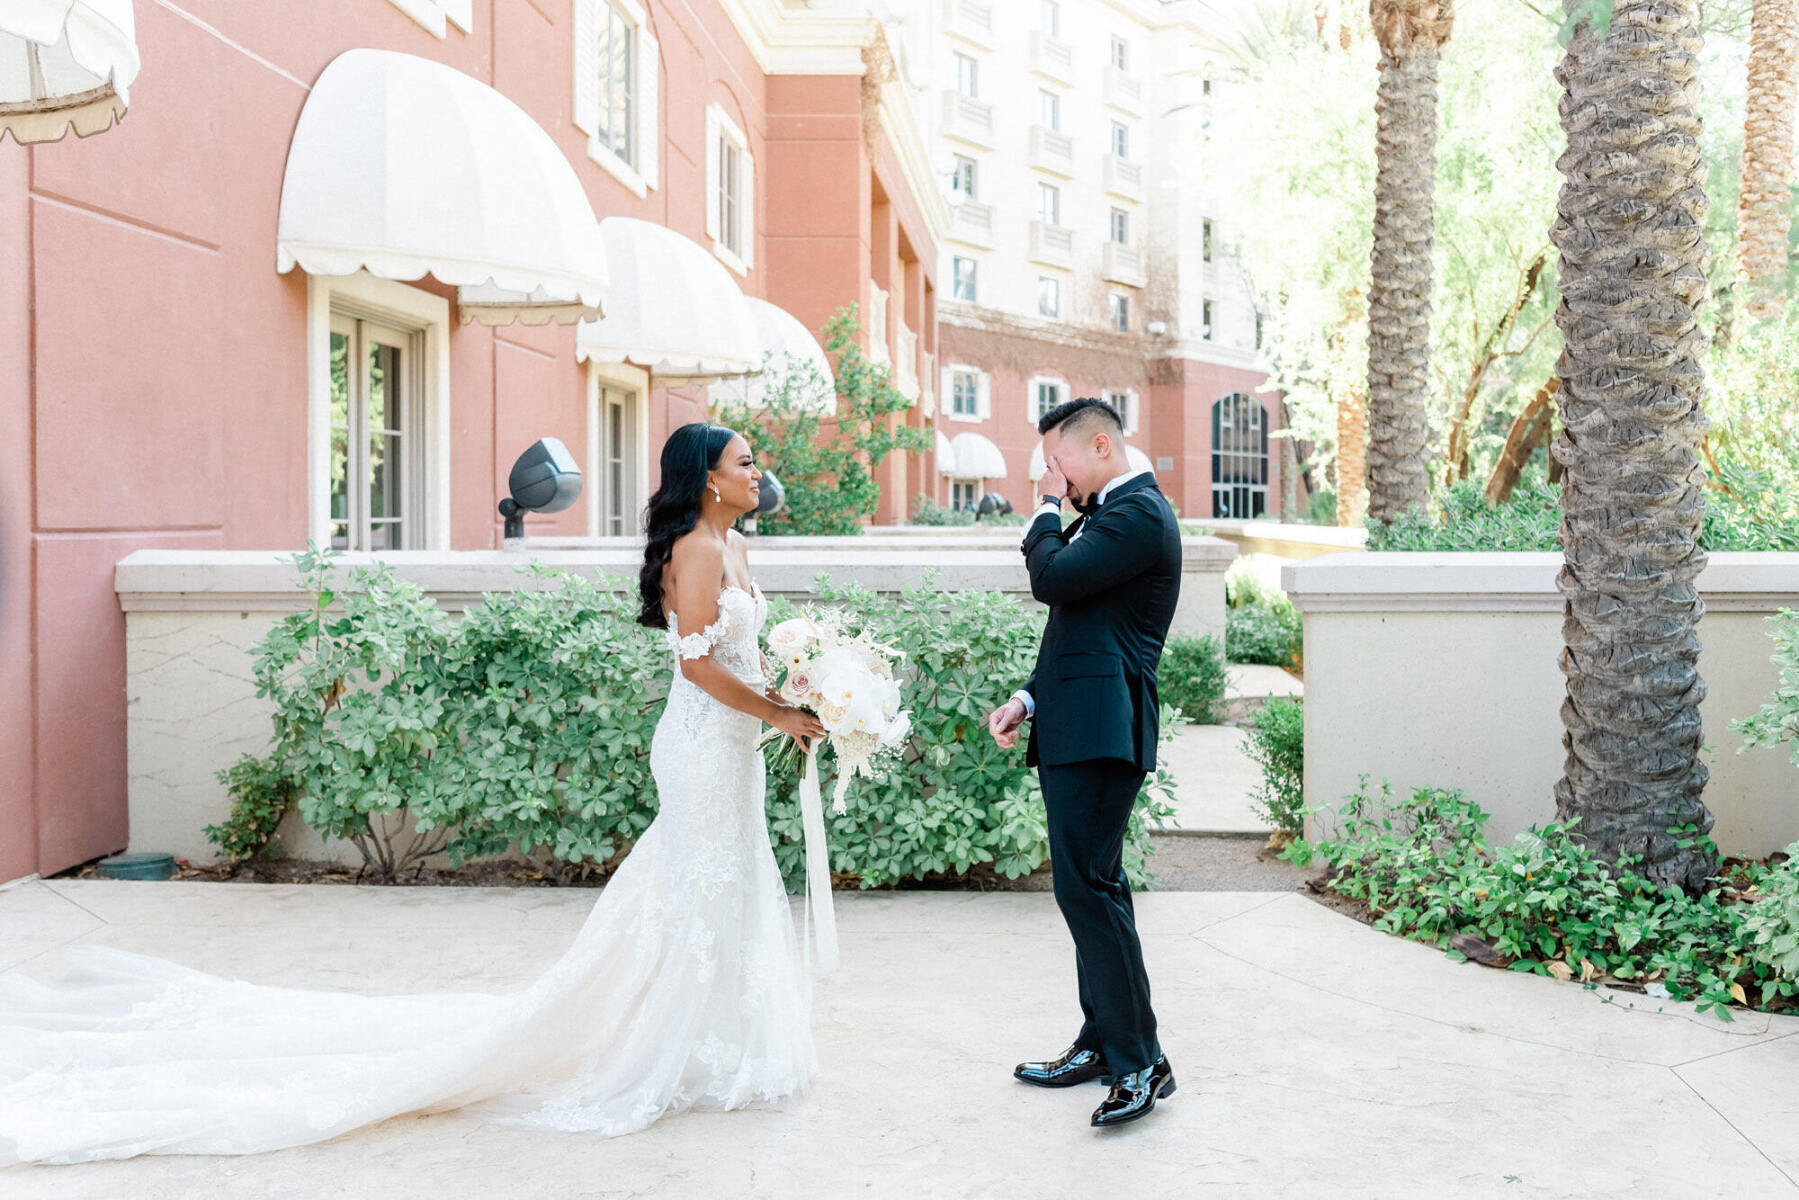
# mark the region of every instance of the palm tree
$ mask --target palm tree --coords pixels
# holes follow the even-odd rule
[[[1777,315],[1783,304],[1791,209],[1795,104],[1799,99],[1799,0],[1755,0],[1751,25],[1747,99],[1741,167],[1737,268],[1747,293],[1747,309],[1752,318],[1761,319]]]
[[[1564,0],[1571,19],[1579,17],[1555,78],[1564,88],[1559,107],[1567,143],[1552,239],[1560,252],[1560,325],[1566,342],[1558,368],[1562,430],[1554,452],[1564,466],[1561,591],[1564,597],[1565,773],[1555,789],[1558,817],[1576,827],[1601,858],[1640,857],[1639,870],[1658,883],[1699,888],[1715,863],[1706,849],[1669,831],[1680,826],[1707,833],[1713,822],[1700,797],[1709,773],[1702,763],[1697,625],[1704,608],[1694,584],[1706,558],[1696,541],[1703,514],[1704,336],[1696,314],[1707,290],[1701,122],[1695,107],[1700,0],[1615,0],[1609,27],[1594,29],[1591,0]]]
[[[1426,400],[1430,385],[1430,329],[1438,56],[1451,31],[1453,0],[1371,0],[1370,15],[1381,52],[1377,101],[1377,166],[1373,249],[1369,303],[1368,443],[1366,448],[1369,520],[1387,521],[1428,501]]]

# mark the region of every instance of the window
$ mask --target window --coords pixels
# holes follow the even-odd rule
[[[643,487],[648,461],[642,398],[646,389],[616,381],[609,373],[636,374],[635,368],[588,364],[588,485],[585,490],[589,536],[630,536],[639,532],[639,516],[646,500]]]
[[[465,33],[473,32],[473,0],[391,0],[395,5],[427,30],[440,39],[447,37],[446,21],[454,24]]]
[[[1201,83],[1201,91],[1203,96],[1210,96],[1212,93],[1212,81],[1210,77],[1203,77]]]
[[[979,97],[978,63],[976,59],[964,53],[956,52],[955,57],[957,73],[957,83],[958,91],[962,96],[973,99]]]
[[[1202,301],[1201,332],[1202,338],[1209,340],[1213,338],[1213,322],[1214,310],[1213,301],[1209,299]]]
[[[955,300],[967,303],[977,303],[977,265],[974,260],[957,256],[953,261],[952,295]]]
[[[1214,251],[1214,226],[1211,219],[1203,219],[1202,224],[1202,260],[1208,262],[1213,261]]]
[[[1122,38],[1114,36],[1110,39],[1110,65],[1120,71],[1129,71],[1129,47],[1127,42]]]
[[[588,154],[639,196],[657,185],[660,132],[658,121],[659,44],[648,29],[646,15],[637,0],[575,0],[575,53],[574,124],[588,135]]]
[[[1040,183],[1037,216],[1038,220],[1049,226],[1060,226],[1060,189],[1053,185]]]
[[[952,197],[962,201],[971,201],[977,199],[977,166],[975,160],[957,153],[954,158],[951,186]]]
[[[1060,131],[1060,115],[1059,94],[1045,89],[1040,89],[1039,95],[1040,105],[1040,124],[1045,128],[1052,131]]]
[[[1128,211],[1115,207],[1110,210],[1110,240],[1114,243],[1126,246],[1130,245],[1130,224]]]
[[[362,274],[342,277],[313,276],[308,279],[307,458],[309,465],[306,536],[322,545],[353,551],[448,548],[449,380],[436,364],[448,362],[449,301],[401,283]]]
[[[1130,313],[1129,296],[1119,293],[1110,293],[1110,317],[1113,328],[1122,332],[1128,332],[1130,328]]]
[[[1034,426],[1045,414],[1065,400],[1066,384],[1058,380],[1040,378],[1031,380],[1029,387],[1032,401],[1030,419]]]
[[[1130,131],[1127,126],[1114,120],[1111,124],[1111,153],[1121,159],[1130,159]]]
[[[952,383],[951,412],[953,416],[978,419],[979,411],[978,382],[975,372],[967,370],[953,370],[952,375]]]
[[[717,104],[707,109],[708,183],[707,232],[719,257],[740,274],[747,272],[752,260],[754,221],[753,161],[745,135]]]
[[[1233,392],[1212,405],[1212,516],[1220,518],[1250,518],[1264,516],[1267,508],[1268,462],[1268,435],[1263,409],[1251,396]]]
[[[1125,436],[1132,435],[1138,431],[1138,398],[1135,392],[1125,390],[1108,390],[1103,396],[1119,414]]]
[[[951,508],[958,510],[972,510],[978,507],[980,480],[951,480]]]
[[[1057,0],[1042,0],[1041,16],[1042,32],[1050,38],[1055,39],[1060,38],[1060,5]]]
[[[1040,316],[1051,318],[1060,318],[1060,281],[1053,277],[1040,277],[1038,281],[1037,298],[1037,309]]]

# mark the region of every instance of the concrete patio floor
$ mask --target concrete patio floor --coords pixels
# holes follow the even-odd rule
[[[1433,950],[1388,938],[1293,893],[1171,892],[1143,895],[1138,908],[1164,1036],[1181,1088],[1149,1121],[1102,1135],[1085,1124],[1102,1090],[1040,1091],[1010,1081],[1014,1060],[1057,1051],[1075,1027],[1071,951],[1049,895],[916,892],[839,896],[845,967],[821,981],[815,1022],[823,1072],[810,1094],[778,1110],[676,1117],[618,1140],[492,1128],[455,1115],[399,1119],[319,1146],[239,1159],[175,1158],[0,1171],[0,1196],[37,1197],[577,1196],[829,1197],[1132,1196],[1322,1197],[1799,1195],[1799,1020],[1748,1015],[1729,1025],[1674,1004],[1452,963]],[[45,881],[0,891],[0,967],[53,973],[59,946],[80,940],[118,945],[261,982],[385,992],[520,987],[555,958],[575,932],[594,893],[554,890],[378,888]]]

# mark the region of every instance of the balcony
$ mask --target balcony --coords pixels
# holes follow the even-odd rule
[[[915,405],[921,395],[921,390],[918,371],[917,335],[901,322],[897,332],[893,382],[894,389]]]
[[[1072,51],[1067,44],[1036,31],[1030,34],[1029,45],[1029,65],[1031,70],[1065,85],[1072,85],[1074,81]]]
[[[945,0],[945,33],[986,49],[994,48],[993,4],[978,0]]]
[[[1143,88],[1140,78],[1108,64],[1104,73],[1104,98],[1106,103],[1134,115],[1141,115],[1143,102],[1142,94]]]
[[[867,337],[867,351],[870,361],[885,364],[891,360],[887,334],[888,293],[871,282],[869,304],[864,327]]]
[[[948,236],[950,240],[987,249],[993,248],[995,241],[993,206],[972,200],[963,200],[951,208]]]
[[[1074,265],[1072,229],[1050,225],[1041,221],[1033,221],[1030,226],[1029,245],[1029,256],[1032,261],[1045,265],[1071,270]]]
[[[1103,169],[1103,187],[1108,194],[1137,202],[1143,199],[1143,165],[1108,153],[1104,158]]]
[[[1029,153],[1029,162],[1032,167],[1068,178],[1073,177],[1073,145],[1071,136],[1048,129],[1041,125],[1033,125],[1030,132]]]
[[[954,90],[944,93],[943,132],[945,136],[963,141],[985,149],[992,149],[996,146],[992,105],[964,96]]]
[[[1145,287],[1147,279],[1144,253],[1140,248],[1109,241],[1104,246],[1102,262],[1102,274],[1107,281],[1137,288]]]

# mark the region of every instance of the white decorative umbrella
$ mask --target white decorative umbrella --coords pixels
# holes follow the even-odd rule
[[[515,103],[488,86],[441,63],[391,51],[353,48],[333,60],[316,81],[300,115],[288,156],[277,228],[277,268],[333,277],[363,270],[388,279],[415,280],[427,274],[459,287],[463,318],[489,324],[571,322],[600,313],[607,288],[607,260],[593,211],[574,169],[544,130]]]
[[[953,472],[941,472],[958,479],[1002,479],[1008,477],[1004,455],[991,440],[978,433],[964,431],[951,440]]]
[[[770,395],[790,387],[789,400],[801,409],[828,415],[836,411],[836,391],[828,357],[818,341],[800,320],[776,305],[756,297],[744,297],[755,325],[761,351],[762,371],[713,385],[715,398],[756,408],[767,408]]]
[[[106,130],[128,110],[128,87],[140,71],[132,0],[0,0],[0,142],[9,130],[18,143],[54,142],[64,137],[70,128],[83,137]]]
[[[695,242],[663,226],[633,218],[610,217],[599,223],[613,286],[609,315],[600,320],[583,322],[578,329],[576,349],[578,361],[627,362],[645,369],[658,381],[706,380],[752,374],[762,368],[762,351],[752,310],[726,268],[715,256]]]

